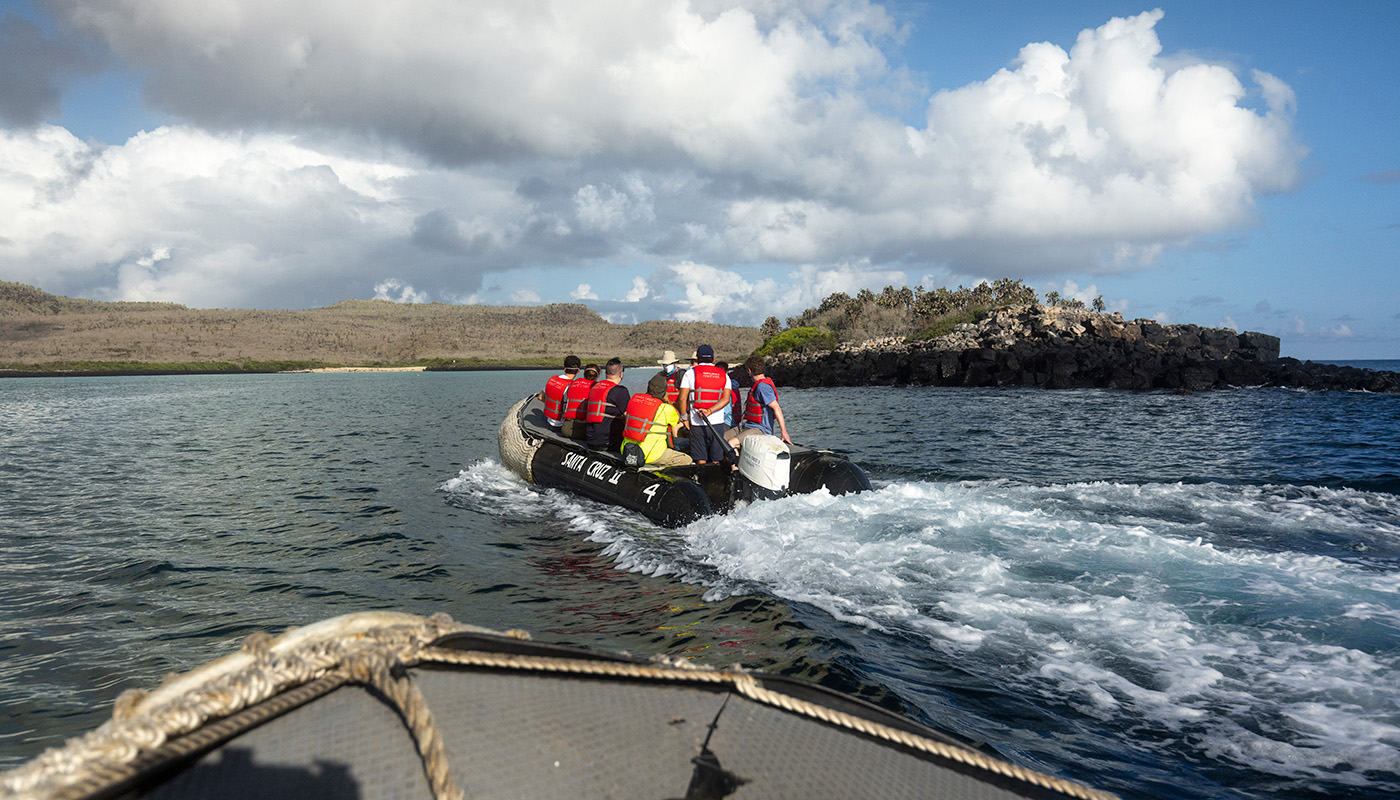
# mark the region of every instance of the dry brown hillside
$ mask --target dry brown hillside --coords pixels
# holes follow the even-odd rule
[[[148,364],[303,361],[334,365],[405,364],[439,359],[506,364],[555,365],[569,351],[588,361],[618,356],[630,364],[653,362],[665,348],[687,353],[700,343],[712,343],[721,359],[740,360],[762,343],[756,328],[662,321],[628,325],[611,324],[583,304],[555,304],[538,307],[502,307],[396,303],[382,300],[350,300],[325,308],[305,310],[250,310],[194,309],[163,303],[108,303],[59,297],[22,284],[0,282],[0,366],[18,367],[59,362],[134,362]]]

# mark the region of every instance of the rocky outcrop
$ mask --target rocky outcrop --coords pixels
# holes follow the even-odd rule
[[[920,342],[891,338],[850,345],[820,354],[780,354],[769,358],[768,374],[781,384],[797,387],[883,385],[1039,386],[1049,388],[1099,387],[1138,390],[1158,389],[1195,391],[1233,386],[1277,385],[1316,389],[1355,389],[1382,392],[1400,392],[1400,374],[1279,359],[1280,339],[1271,335],[1186,325],[1165,325],[1142,319],[1126,321],[1120,315],[1057,307],[1027,306],[995,310],[978,323],[964,323],[948,335]]]

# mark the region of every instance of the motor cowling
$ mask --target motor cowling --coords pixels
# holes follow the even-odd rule
[[[785,493],[789,487],[791,471],[791,454],[788,447],[780,438],[771,435],[753,434],[744,438],[739,459],[739,472],[755,485],[772,493]]]

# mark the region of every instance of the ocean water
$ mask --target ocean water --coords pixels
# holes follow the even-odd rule
[[[1135,798],[1371,798],[1400,793],[1400,396],[1260,389],[1193,394],[931,388],[781,390],[793,437],[847,454],[867,468],[876,490],[859,496],[795,496],[665,531],[628,512],[526,485],[499,465],[494,432],[510,404],[543,384],[547,372],[8,379],[0,385],[0,767],[9,767],[103,721],[116,694],[233,651],[244,636],[359,610],[445,611],[463,622],[529,630],[540,640],[651,655],[662,652],[718,666],[735,663],[809,678],[901,711],[1016,762]],[[625,382],[636,390],[650,374],[634,370]]]

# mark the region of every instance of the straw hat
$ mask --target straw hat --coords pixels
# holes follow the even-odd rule
[[[658,364],[663,366],[677,363],[677,360],[675,352],[671,350],[665,350],[661,359],[657,361]]]

